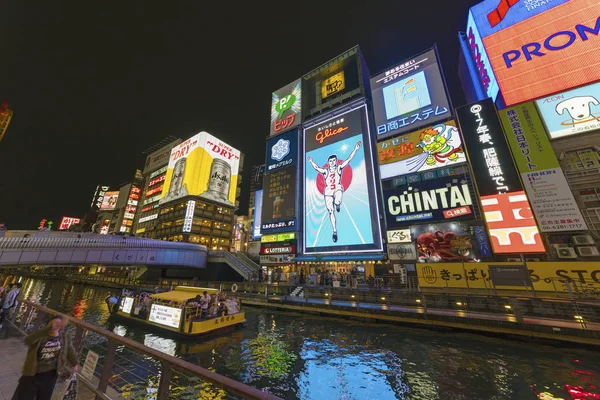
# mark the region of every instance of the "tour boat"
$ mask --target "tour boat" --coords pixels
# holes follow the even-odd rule
[[[124,289],[112,314],[120,319],[140,324],[189,337],[200,337],[232,330],[246,322],[245,314],[240,308],[241,302],[240,298],[233,299],[235,292],[228,294],[229,304],[226,311],[222,311],[220,315],[208,315],[202,318],[201,307],[192,303],[197,296],[202,296],[204,292],[211,296],[211,305],[208,310],[213,310],[214,297],[224,296],[218,289],[178,286],[174,290],[153,294],[137,290],[137,295],[133,289]]]

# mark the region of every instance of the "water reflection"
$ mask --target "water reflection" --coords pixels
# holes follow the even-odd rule
[[[413,400],[480,399],[600,399],[598,378],[600,359],[594,351],[555,347],[493,339],[471,334],[444,333],[382,324],[373,324],[292,313],[282,313],[256,308],[246,308],[247,325],[230,334],[211,337],[204,340],[182,340],[134,326],[110,323],[104,299],[112,290],[83,286],[75,286],[59,281],[28,280],[24,281],[22,298],[33,298],[40,303],[98,325],[103,325],[117,334],[258,388],[264,389],[285,399],[409,399]],[[110,383],[125,390],[124,396],[131,399],[151,398],[155,394],[159,381],[160,365],[146,357],[138,355],[120,347],[117,352],[119,367]],[[225,392],[195,378],[178,376],[174,378],[173,398],[227,398]],[[106,341],[90,333],[87,340],[100,355],[105,354]]]

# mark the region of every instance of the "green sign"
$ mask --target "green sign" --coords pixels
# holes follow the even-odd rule
[[[295,238],[295,232],[290,232],[292,233],[273,234],[269,235],[264,235],[260,238],[262,243],[266,243],[283,242],[296,239]]]
[[[284,112],[291,108],[292,106],[296,101],[296,97],[294,94],[290,94],[278,100],[275,106],[275,109],[278,114],[278,118],[281,119]]]
[[[499,111],[501,121],[510,147],[518,168],[521,173],[533,172],[555,168],[559,168],[559,163],[545,131],[544,127],[533,102],[529,102]]]

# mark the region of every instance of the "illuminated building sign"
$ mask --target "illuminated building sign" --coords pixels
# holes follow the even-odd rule
[[[389,244],[402,243],[411,243],[412,239],[411,234],[409,229],[401,229],[397,230],[391,230],[387,231],[387,243]]]
[[[321,85],[321,95],[323,99],[338,92],[342,91],[345,87],[345,82],[344,71],[340,71],[342,72],[337,73],[330,77],[324,80]]]
[[[407,224],[412,221],[425,220],[429,221],[451,219],[467,216],[471,216],[473,203],[468,182],[464,179],[454,178],[444,178],[384,190],[384,203],[386,207],[386,217],[388,227]]]
[[[138,222],[141,223],[157,219],[158,218],[158,214],[152,214],[154,215],[145,216],[147,217],[140,218]]]
[[[299,125],[302,119],[301,110],[302,103],[301,90],[301,80],[299,79],[272,93],[271,112],[271,119],[270,134],[273,135],[293,128]]]
[[[132,184],[130,190],[127,202],[126,211],[124,214],[122,222],[119,232],[126,233],[130,232],[133,221],[135,217],[135,213],[137,209],[138,200],[140,196],[141,189],[138,187]]]
[[[466,157],[464,153],[461,137],[454,121],[446,122],[378,143],[377,147],[381,179],[386,179],[407,174],[423,172],[442,167],[457,165],[466,162]]]
[[[163,186],[163,184],[152,189],[150,189],[146,192],[146,196],[151,196],[157,193],[158,193],[162,192]]]
[[[183,228],[183,232],[191,232],[193,223],[193,220],[196,202],[193,200],[189,200],[187,204],[186,212],[185,217]]]
[[[298,154],[298,130],[293,130],[267,140],[266,159],[266,172],[269,173],[281,168],[296,165]]]
[[[231,207],[235,206],[239,167],[241,153],[236,149],[228,145],[222,141],[206,132],[201,132],[172,149],[161,199],[162,204],[190,195],[197,196]]]
[[[296,239],[296,235],[294,231],[290,233],[284,233],[268,235],[262,235],[261,240],[262,243],[268,243],[283,242],[292,240]]]
[[[484,46],[472,13],[469,12],[467,27],[467,38],[470,52],[475,64],[476,70],[485,93],[495,101],[499,92],[499,88],[497,80],[491,67],[490,61]]]
[[[508,106],[600,80],[600,55],[597,50],[600,45],[600,3],[596,0],[563,0],[541,1],[526,0],[510,1],[487,0],[471,8],[470,12],[480,35],[488,57],[505,101]]]
[[[148,156],[146,159],[145,165],[143,170],[143,174],[147,174],[147,173],[167,164],[168,164],[170,154],[172,148],[181,143],[181,139],[177,139],[150,154]],[[155,176],[151,176],[150,180],[151,179]]]
[[[162,175],[158,177],[149,181],[148,186],[149,187],[151,187],[155,185],[164,181],[165,179],[165,175]]]
[[[342,253],[372,251],[382,251],[382,245],[379,220],[379,211],[371,151],[371,142],[366,105],[358,104],[352,108],[348,107],[342,112],[321,119],[304,129],[304,150],[305,158],[303,175],[304,179],[304,253]]]
[[[297,170],[297,166],[291,166],[266,174],[264,178],[264,192],[262,201],[261,222],[261,233],[271,233],[278,229],[286,229],[295,225],[296,214],[297,180],[296,174]]]
[[[294,245],[290,245],[288,246],[266,247],[261,248],[260,254],[270,255],[273,254],[295,254],[295,247]]]
[[[62,217],[58,230],[64,230],[69,229],[70,226],[73,225],[80,223],[81,219],[80,218],[68,217]]]
[[[506,135],[535,215],[542,232],[562,232],[588,229],[564,174],[561,168],[533,103],[529,102],[500,111],[500,118],[505,129]]]
[[[579,134],[585,133],[596,130],[600,130],[600,81],[593,84],[543,98],[536,100],[536,103],[551,139],[556,139]]]
[[[489,98],[480,102],[458,108],[457,114],[478,189],[485,218],[492,241],[493,252],[498,254],[515,253],[541,253],[545,251],[529,202],[522,187],[500,124],[493,101]]]
[[[292,254],[288,254],[290,255],[261,255],[260,258],[260,263],[263,264],[281,264],[292,263],[294,259],[294,255]]]
[[[261,228],[262,214],[263,194],[263,190],[259,190],[255,192],[254,213],[254,217],[252,229],[252,238],[257,239],[261,237]]]
[[[105,193],[109,190],[109,186],[104,186],[98,185],[95,192],[91,206],[91,207],[95,206],[99,209],[101,208],[103,201]]]
[[[110,221],[109,219],[104,219],[100,229],[100,234],[107,234],[109,233],[109,229]]]
[[[422,127],[449,118],[451,114],[451,109],[439,66],[437,60],[436,51],[432,49],[412,59],[406,61],[370,79],[373,102],[373,110],[378,140]]]
[[[117,202],[119,194],[119,191],[112,191],[110,192],[106,192],[103,194],[103,198],[100,206],[100,210],[114,210],[116,207]]]

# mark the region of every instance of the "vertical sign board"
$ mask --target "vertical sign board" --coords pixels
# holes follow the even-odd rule
[[[543,253],[545,250],[526,195],[522,187],[500,124],[493,101],[488,99],[458,108],[457,115],[481,200],[485,218],[492,241],[493,252],[499,254],[522,253]]]
[[[271,112],[270,135],[272,136],[298,126],[302,122],[301,106],[302,102],[301,91],[301,79],[299,79],[272,93]]]
[[[252,239],[261,239],[261,230],[262,214],[263,194],[263,190],[259,190],[255,192],[255,199],[254,204],[255,208],[254,213],[254,218],[252,228]]]
[[[371,140],[366,105],[362,104],[354,108],[335,114],[312,125],[304,130],[304,237],[304,253],[344,253],[374,251],[381,251],[382,247],[377,196],[371,147]]]
[[[370,79],[373,102],[374,116],[378,140],[403,133],[450,118],[452,114],[450,105],[438,63],[435,48],[389,69]]]
[[[558,161],[533,103],[529,102],[499,112],[504,129],[529,199],[542,232],[561,232],[587,229],[585,222]]]
[[[498,83],[493,71],[489,58],[485,49],[473,15],[472,11],[469,11],[466,34],[470,53],[476,67],[478,78],[487,96],[492,98],[495,102],[499,92]]]
[[[260,226],[262,233],[271,233],[286,230],[295,230],[297,225],[296,220],[296,210],[298,187],[297,172],[298,150],[298,130],[296,129],[268,139],[266,153],[266,171],[264,179],[264,191],[262,205],[262,220]]]
[[[600,80],[600,54],[597,50],[600,46],[600,2],[596,0],[486,0],[471,8],[470,12],[507,106],[538,98]]]

